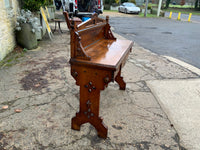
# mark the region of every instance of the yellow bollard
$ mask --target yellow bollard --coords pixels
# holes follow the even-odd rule
[[[180,13],[179,11],[177,20],[182,20],[180,19],[181,15],[181,11]]]
[[[189,23],[192,15],[192,13],[189,13],[188,21]]]
[[[169,17],[170,20],[172,16],[172,12],[170,12]]]

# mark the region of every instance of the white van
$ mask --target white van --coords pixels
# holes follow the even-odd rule
[[[72,16],[70,15],[81,17],[87,16],[88,17],[94,13],[94,12],[99,13],[97,14],[103,13],[103,0],[62,0],[64,1],[65,11],[68,11],[69,15]]]

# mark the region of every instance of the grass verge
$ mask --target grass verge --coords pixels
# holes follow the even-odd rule
[[[103,10],[103,12],[119,12],[116,10]]]
[[[158,16],[155,14],[147,14],[147,16],[145,17],[150,18],[156,18]],[[141,13],[137,16],[141,17],[144,17],[144,13]]]
[[[194,15],[200,15],[200,11],[196,11],[192,9],[181,9],[167,8],[169,9],[164,9],[163,11],[167,12],[171,12],[169,11],[177,13],[180,12],[183,14],[187,14],[192,13]]]

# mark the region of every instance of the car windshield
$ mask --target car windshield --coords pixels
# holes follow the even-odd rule
[[[124,5],[128,7],[135,7],[135,4],[131,3],[125,3]]]

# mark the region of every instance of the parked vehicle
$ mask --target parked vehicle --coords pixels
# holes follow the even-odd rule
[[[103,13],[103,0],[66,0],[64,1],[65,5],[65,10],[68,11],[69,15],[71,16],[71,15],[79,17],[86,17],[91,16],[95,11],[98,14]]]
[[[55,6],[56,6],[56,10],[59,10],[60,9],[62,5],[62,1],[60,0],[54,0]]]
[[[135,5],[134,3],[127,2],[123,3],[123,4],[119,6],[118,10],[119,12],[130,13],[134,13],[139,14],[140,12],[140,8]]]

